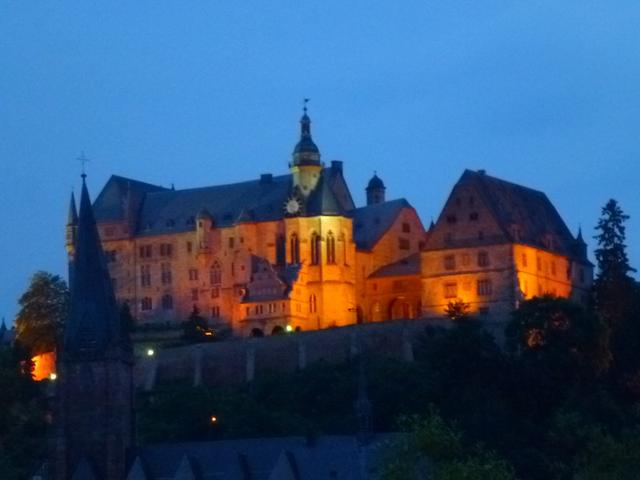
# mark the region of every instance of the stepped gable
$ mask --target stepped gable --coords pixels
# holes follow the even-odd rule
[[[403,208],[413,208],[406,199],[402,198],[401,199],[393,200],[382,203],[373,204],[358,208],[353,211],[354,239],[359,250],[371,250],[388,229],[392,226],[398,215]]]

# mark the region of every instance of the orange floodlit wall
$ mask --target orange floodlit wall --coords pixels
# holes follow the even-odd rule
[[[51,378],[51,374],[55,374],[56,370],[56,356],[55,352],[48,352],[32,357],[32,361],[34,365],[32,376],[34,380],[39,381]]]

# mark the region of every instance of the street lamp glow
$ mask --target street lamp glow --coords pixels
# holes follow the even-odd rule
[[[57,378],[57,374],[55,372],[51,372],[53,373],[50,373],[49,378],[51,381],[55,381]]]
[[[148,348],[146,353],[148,354],[146,355],[150,357],[153,356],[155,353],[154,349],[150,348]]]
[[[210,422],[213,424],[217,422],[217,420],[218,420],[216,416],[212,415],[210,418]]]
[[[293,327],[290,325],[286,325],[286,330],[287,332],[291,332],[293,331]]]

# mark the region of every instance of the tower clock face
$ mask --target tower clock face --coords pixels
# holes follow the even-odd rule
[[[301,212],[301,204],[299,199],[294,196],[293,196],[286,200],[286,201],[284,205],[285,212],[290,215],[293,215]]]

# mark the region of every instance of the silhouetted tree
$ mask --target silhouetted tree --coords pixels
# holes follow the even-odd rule
[[[65,281],[60,276],[39,270],[32,278],[26,292],[20,297],[19,302],[21,308],[15,320],[17,340],[30,351],[31,355],[54,351],[69,310],[69,292]]]
[[[461,299],[457,299],[454,301],[450,301],[445,309],[445,314],[449,319],[454,320],[458,320],[462,319],[467,318],[469,313],[470,307],[469,303],[465,302]]]

